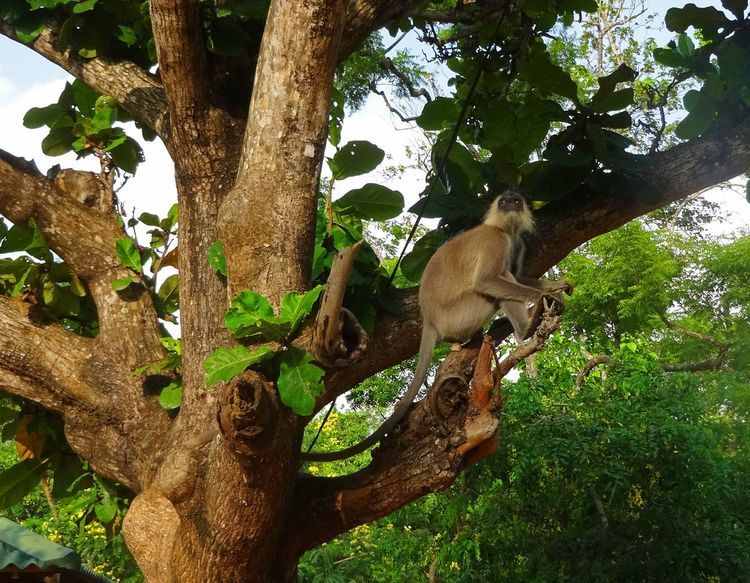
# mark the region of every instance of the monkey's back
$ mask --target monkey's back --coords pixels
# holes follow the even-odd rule
[[[474,278],[482,258],[482,271],[487,269],[499,275],[508,269],[508,259],[510,244],[508,236],[498,228],[485,225],[479,225],[454,237],[439,248],[429,261],[422,276],[419,294],[420,307],[424,325],[430,325],[436,329],[441,338],[453,340],[463,340],[472,335],[483,326],[497,309],[494,301],[473,291]]]

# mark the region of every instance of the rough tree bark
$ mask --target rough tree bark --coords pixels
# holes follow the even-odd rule
[[[31,305],[0,297],[0,388],[60,413],[70,445],[101,474],[124,483],[136,495],[124,523],[125,539],[150,583],[293,581],[301,553],[357,525],[378,518],[431,491],[446,488],[467,465],[483,455],[498,425],[491,412],[499,403],[487,396],[489,358],[485,352],[470,390],[480,346],[477,342],[445,359],[429,397],[414,407],[399,429],[377,449],[368,468],[342,480],[297,475],[297,453],[305,421],[280,405],[274,381],[252,371],[212,393],[203,384],[202,362],[214,348],[230,343],[221,321],[229,298],[242,289],[254,289],[277,301],[287,291],[308,289],[318,180],[324,150],[331,85],[335,68],[372,30],[421,8],[420,0],[273,0],[255,71],[252,100],[247,114],[219,107],[202,44],[199,0],[151,0],[150,8],[160,66],[158,78],[132,63],[80,58],[56,47],[57,30],[48,29],[29,47],[121,103],[134,117],[158,132],[174,160],[180,208],[179,255],[184,397],[178,417],[171,419],[144,390],[132,369],[163,357],[155,311],[148,293],[124,295],[113,292],[110,282],[127,275],[115,256],[115,242],[123,233],[107,205],[86,204],[98,181],[89,173],[73,173],[65,184],[42,176],[32,165],[0,150],[0,213],[17,223],[34,217],[51,245],[87,285],[97,306],[101,332],[96,339],[84,339],[36,320]],[[578,245],[637,216],[745,171],[750,165],[750,119],[655,156],[633,158],[617,197],[582,191],[559,205],[549,204],[539,216],[539,240],[526,264],[529,275],[540,275]],[[339,369],[332,358],[326,374],[326,390],[315,405],[318,410],[362,380],[416,353],[420,329],[415,292],[394,290],[389,300],[396,309],[379,315],[375,332],[352,349],[353,364]],[[217,239],[224,242],[229,274],[226,284],[211,270],[206,259],[208,247]],[[558,321],[553,309],[526,351],[539,349]],[[459,20],[473,16],[471,11],[428,14],[430,19]],[[308,328],[297,341],[313,346],[317,335]],[[512,354],[501,366],[504,371],[526,352]],[[15,39],[12,28],[0,24],[0,33]],[[239,424],[252,431],[233,432]],[[495,11],[504,2],[487,3]]]

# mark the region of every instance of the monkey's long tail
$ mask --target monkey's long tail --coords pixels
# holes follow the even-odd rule
[[[349,458],[366,450],[392,431],[400,422],[407,413],[423,382],[432,358],[433,351],[438,339],[437,331],[429,325],[423,325],[418,360],[413,379],[407,391],[397,403],[391,416],[385,421],[369,436],[360,442],[348,448],[331,452],[304,452],[300,453],[300,459],[306,461],[332,461]]]

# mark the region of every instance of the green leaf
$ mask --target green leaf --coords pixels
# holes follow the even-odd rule
[[[0,253],[26,252],[35,257],[45,260],[49,252],[48,247],[43,235],[34,220],[30,219],[27,225],[19,223],[12,226],[5,236],[0,247]]]
[[[118,31],[116,37],[124,44],[129,47],[135,45],[137,41],[137,37],[134,29],[128,26],[118,25]]]
[[[45,107],[37,108],[32,108],[25,113],[23,120],[23,125],[27,128],[33,129],[45,126],[52,127],[57,120],[66,114],[66,110],[58,102]]]
[[[245,338],[279,340],[288,335],[290,330],[289,323],[280,320],[275,316],[272,306],[264,296],[255,292],[247,290],[240,293],[232,302],[225,315],[225,327],[237,338]]]
[[[142,150],[136,141],[129,137],[123,142],[111,150],[113,162],[121,169],[131,174],[135,174],[138,164],[143,160]]]
[[[292,292],[285,294],[281,301],[280,310],[280,319],[290,323],[290,334],[294,333],[302,322],[312,311],[317,301],[324,289],[324,285],[319,285],[305,293]]]
[[[112,285],[113,290],[117,291],[121,291],[125,289],[137,280],[133,277],[129,276],[124,278],[114,280],[111,285]]]
[[[161,407],[167,410],[173,410],[180,407],[182,399],[182,385],[178,382],[171,382],[160,391],[159,402]]]
[[[633,103],[634,97],[634,92],[633,88],[626,88],[614,92],[608,95],[601,96],[597,95],[591,103],[590,106],[593,111],[602,113],[610,111],[615,111],[624,109]]]
[[[604,94],[610,94],[614,92],[618,84],[621,83],[633,82],[638,74],[630,67],[623,63],[614,71],[608,75],[598,78],[599,93]]]
[[[369,183],[360,188],[351,190],[342,197],[334,202],[334,206],[340,213],[353,215],[362,218],[382,221],[396,217],[403,211],[404,199],[401,193],[375,183]]]
[[[140,253],[134,241],[128,237],[124,237],[116,241],[116,249],[117,255],[122,265],[129,268],[138,273],[142,273],[142,267]]]
[[[743,19],[744,12],[748,9],[748,0],[721,0],[722,6],[727,9],[739,20]]]
[[[98,0],[80,0],[73,8],[73,13],[77,14],[87,12],[93,10]]]
[[[74,103],[83,115],[89,116],[94,113],[97,100],[99,98],[99,94],[77,78],[71,85],[71,87]]]
[[[422,274],[427,263],[435,252],[447,239],[446,235],[441,231],[436,230],[427,233],[415,244],[413,250],[405,256],[401,264],[401,271],[405,277],[414,282],[419,282]]]
[[[29,276],[32,271],[34,267],[33,265],[26,270],[22,276],[16,283],[11,291],[11,297],[19,297],[23,291]]]
[[[430,131],[436,131],[455,124],[460,114],[460,109],[458,103],[453,98],[438,97],[426,104],[416,122],[422,129]]]
[[[49,156],[57,156],[65,154],[73,150],[73,143],[76,138],[69,127],[65,127],[51,129],[49,134],[42,140],[42,149],[43,153]]]
[[[281,401],[299,416],[307,416],[313,413],[316,399],[324,390],[323,378],[325,373],[323,369],[313,364],[313,357],[306,352],[298,349],[291,348],[281,355],[279,378],[277,384]]]
[[[227,270],[226,259],[224,253],[223,243],[221,241],[217,241],[212,243],[208,250],[208,262],[212,269],[217,273],[226,277],[227,275]]]
[[[695,50],[695,46],[691,38],[685,33],[678,34],[677,49],[680,55],[686,58],[688,58],[694,54]]]
[[[705,91],[700,91],[692,90],[687,92],[683,99],[685,106],[690,112],[675,128],[675,134],[682,139],[692,139],[704,133],[712,124],[716,118],[717,108],[717,102]]]
[[[167,217],[161,221],[160,225],[163,230],[167,232],[171,232],[174,226],[178,223],[179,217],[179,204],[175,202],[170,208],[167,213]]]
[[[158,291],[157,295],[161,301],[161,308],[168,313],[172,313],[179,309],[179,275],[171,275],[163,282]]]
[[[41,33],[46,23],[47,15],[42,12],[31,12],[18,19],[14,24],[16,36],[20,42],[28,44],[33,42]]]
[[[274,355],[274,351],[263,345],[251,351],[243,346],[236,346],[231,348],[222,347],[217,349],[204,361],[205,381],[206,385],[213,385],[222,381],[226,382],[239,375],[247,368],[270,358]]]
[[[19,502],[37,486],[43,476],[46,469],[47,461],[38,459],[29,459],[18,463],[6,469],[0,473],[0,510],[4,510]]]
[[[145,212],[138,217],[139,221],[144,224],[149,226],[160,227],[160,220],[158,216],[154,214]]]
[[[328,139],[335,148],[340,143],[343,120],[345,116],[345,112],[344,107],[345,103],[345,99],[342,91],[334,86],[332,91],[331,106],[329,117]]]
[[[385,155],[384,151],[375,145],[367,141],[358,140],[349,142],[339,149],[333,157],[327,162],[335,180],[342,180],[351,177],[367,173],[376,168],[383,160]]]
[[[653,53],[654,59],[659,63],[665,66],[674,68],[679,67],[686,67],[688,64],[682,55],[674,48],[654,48]]]
[[[577,103],[577,85],[570,77],[568,73],[560,67],[552,63],[543,45],[535,45],[526,58],[521,64],[520,71],[521,76],[531,84],[544,92],[556,94],[570,99]]]
[[[101,96],[95,101],[94,114],[91,123],[91,127],[94,132],[99,132],[103,130],[110,129],[117,119],[117,104],[115,100],[108,96]]]
[[[100,522],[104,524],[108,524],[114,520],[118,509],[115,500],[108,496],[106,496],[104,500],[94,506],[95,515]]]
[[[666,12],[665,19],[665,24],[670,31],[682,33],[692,26],[709,36],[713,36],[720,28],[727,26],[730,22],[722,12],[712,7],[698,7],[694,4],[690,3],[680,8],[671,8]]]

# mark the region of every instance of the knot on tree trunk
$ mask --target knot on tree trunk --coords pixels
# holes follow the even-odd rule
[[[218,410],[218,424],[222,435],[228,448],[243,458],[257,453],[261,450],[267,449],[273,446],[276,430],[276,424],[279,417],[279,404],[276,397],[274,385],[257,372],[248,370],[224,387],[219,397]]]
[[[450,436],[456,425],[456,421],[462,419],[466,412],[467,405],[468,383],[466,377],[454,373],[438,376],[427,398],[428,409],[432,417],[431,422],[431,431],[442,438]]]

